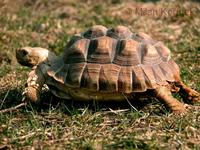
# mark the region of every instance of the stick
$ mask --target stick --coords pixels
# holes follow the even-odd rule
[[[130,106],[137,112],[139,112],[130,102],[124,93],[122,93],[122,94]]]
[[[9,109],[0,110],[0,114],[6,113],[9,112],[15,111],[19,108],[27,105],[27,103],[23,102],[24,103],[20,103],[20,104],[13,107],[7,108]]]

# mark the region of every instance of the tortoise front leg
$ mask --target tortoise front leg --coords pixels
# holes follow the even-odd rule
[[[177,83],[177,86],[180,87],[180,91],[179,91],[181,96],[185,99],[185,101],[194,103],[196,102],[200,102],[200,93],[199,93],[196,91],[187,86],[181,81]]]
[[[30,73],[29,72],[29,76],[27,82],[26,87],[23,93],[23,95],[24,95],[26,99],[25,100],[27,101],[36,102],[40,100],[40,93],[44,84],[45,80],[44,76],[40,68],[38,67],[34,67]]]
[[[182,103],[172,96],[171,92],[168,88],[164,87],[160,87],[156,89],[155,90],[155,94],[156,98],[162,102],[171,110],[175,113],[178,114],[182,113],[186,111],[186,106]]]

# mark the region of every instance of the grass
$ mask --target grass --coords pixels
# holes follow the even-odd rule
[[[41,46],[60,54],[72,34],[80,32],[95,24],[102,24],[109,27],[119,24],[129,26],[134,32],[142,31],[147,33],[156,39],[162,41],[171,49],[173,57],[180,67],[182,80],[196,90],[200,91],[200,26],[200,3],[193,1],[169,1],[168,3],[163,1],[148,1],[140,0],[134,1],[124,0],[96,1],[95,3],[89,0],[85,1],[59,0],[42,1],[38,0],[32,1],[19,0],[13,1],[9,0],[4,2],[0,2],[0,13],[5,15],[0,15],[0,103],[0,109],[5,109],[21,103],[23,89],[30,69],[25,67],[21,67],[16,61],[15,56],[15,49],[22,46]],[[42,94],[42,102],[39,104],[29,104],[25,107],[17,110],[17,111],[0,114],[0,148],[17,149],[29,149],[33,148],[38,149],[200,149],[200,118],[199,105],[195,104],[184,116],[177,116],[172,114],[160,103],[151,98],[146,101],[133,104],[137,111],[130,106],[127,102],[116,104],[92,102],[88,103],[60,100],[47,91]],[[158,9],[161,8],[174,8],[174,6],[182,10],[193,8],[194,12],[189,16],[183,13],[173,15],[168,17],[164,16],[141,16],[134,13],[135,7],[141,7]]]

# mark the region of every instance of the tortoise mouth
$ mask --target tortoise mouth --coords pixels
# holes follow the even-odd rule
[[[18,63],[24,66],[31,67],[35,66],[34,65],[28,61],[26,61],[18,60]]]

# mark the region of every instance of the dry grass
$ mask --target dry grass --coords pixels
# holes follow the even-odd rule
[[[106,26],[114,26],[118,24],[129,26],[134,31],[144,31],[156,39],[164,42],[171,50],[173,54],[173,58],[178,62],[181,68],[181,75],[185,83],[197,90],[200,92],[200,3],[196,1],[171,1],[167,2],[163,1],[146,2],[142,0],[133,1],[123,0],[111,0],[107,1],[99,0],[94,2],[90,0],[41,0],[4,0],[0,2],[0,22],[0,109],[4,109],[15,106],[20,103],[22,98],[21,94],[30,68],[21,67],[16,61],[15,56],[15,49],[21,46],[39,46],[47,48],[59,54],[72,34],[79,32],[95,24],[102,24]],[[183,116],[176,116],[169,113],[163,105],[154,100],[150,99],[146,102],[132,105],[137,109],[137,111],[126,102],[118,104],[90,103],[84,103],[60,100],[47,92],[43,92],[43,102],[39,105],[28,105],[14,112],[4,113],[0,113],[0,149],[18,149],[29,149],[33,148],[38,149],[200,149],[200,114],[198,105],[194,106]],[[147,8],[148,10],[173,9],[177,9],[179,13],[150,15],[136,13],[136,8]],[[191,10],[190,13],[185,10]]]

